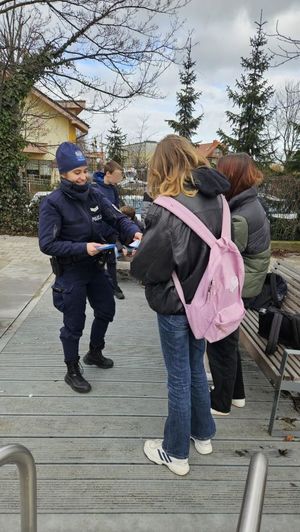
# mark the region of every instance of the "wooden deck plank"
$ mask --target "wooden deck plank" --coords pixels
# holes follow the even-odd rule
[[[39,480],[73,480],[90,479],[101,481],[101,479],[107,480],[157,480],[166,480],[166,472],[164,468],[153,468],[151,465],[130,463],[128,464],[76,464],[75,468],[74,464],[37,464],[37,475]],[[209,464],[198,463],[192,458],[190,461],[192,468],[188,478],[193,481],[203,481],[212,482],[225,481],[229,482],[232,480],[245,482],[248,469],[248,461],[243,465],[228,465],[220,466]],[[300,467],[274,466],[269,468],[268,475],[268,481],[277,482],[294,482],[299,488],[300,482]],[[18,473],[16,467],[11,466],[0,469],[0,481],[9,480],[18,480]]]
[[[74,397],[74,393],[71,388],[66,386],[64,381],[32,380],[23,381],[13,380],[0,380],[0,398],[5,397],[27,397],[31,394],[35,397]],[[120,381],[102,382],[94,388],[92,394],[92,398],[99,397],[154,397],[165,399],[167,392],[165,382],[154,383],[144,382],[137,382],[131,381],[128,387],[128,382]],[[273,400],[273,391],[266,381],[262,382],[257,380],[251,385],[247,384],[247,401],[265,401],[269,402]]]
[[[125,472],[130,478],[134,478],[143,465],[142,471],[147,471],[151,478],[160,478],[160,475],[166,476],[163,468],[153,468],[150,462],[145,457],[143,451],[143,441],[139,438],[123,438],[79,437],[71,438],[61,437],[50,440],[46,437],[21,437],[19,442],[31,449],[38,465],[47,465],[50,469],[54,464],[66,465],[77,464],[74,473],[76,479],[78,474],[77,467],[81,470],[84,479],[84,466],[98,467],[103,471],[104,479],[112,473],[114,478],[124,478],[124,473],[117,467],[126,465]],[[280,473],[277,479],[285,480],[284,473],[285,468],[290,467],[294,468],[296,477],[300,480],[300,448],[299,443],[295,441],[287,442],[275,439],[271,441],[249,441],[232,439],[227,441],[218,436],[214,440],[213,451],[212,455],[200,456],[191,444],[190,464],[207,468],[206,478],[214,478],[222,468],[228,469],[234,476],[236,467],[247,467],[251,455],[259,451],[263,451],[269,461],[270,467],[276,467]],[[12,439],[8,437],[1,437],[0,441],[1,445],[7,445]],[[8,475],[3,467],[0,471],[0,477]],[[197,474],[202,478],[200,469]],[[104,473],[107,467],[108,474]],[[133,469],[130,473],[131,465]]]
[[[38,530],[44,532],[73,532],[77,531],[94,532],[164,532],[168,531],[193,532],[197,531],[206,532],[212,531],[233,532],[237,528],[238,514],[205,513],[181,514],[176,513],[168,514],[163,513],[147,514],[131,514],[125,513],[111,514],[107,513],[87,515],[83,513],[69,514],[45,513],[38,516]],[[278,515],[267,514],[262,517],[262,531],[271,532],[281,532],[286,529],[288,523],[290,530],[296,531],[299,527],[299,515]],[[7,530],[18,531],[20,526],[19,517],[15,514],[6,514],[0,517],[0,530]]]
[[[58,401],[57,397],[35,397],[30,395],[26,397],[1,398],[0,407],[0,416],[10,415],[67,416],[116,416],[120,417],[125,416],[159,417],[167,415],[167,400],[161,398],[127,397],[125,402],[123,397],[114,397],[110,395],[109,397],[94,398],[91,393],[88,399],[79,396],[75,397],[64,397],[62,401]],[[247,400],[246,408],[232,408],[231,419],[257,419],[264,420],[268,418],[271,406],[271,396],[269,401],[255,401]],[[292,416],[294,412],[291,404],[289,408],[285,408],[285,416]]]
[[[214,512],[217,506],[219,512],[231,514],[239,511],[242,501],[244,481],[205,481],[199,480],[195,482],[188,479],[181,481],[174,482],[172,473],[166,469],[166,480],[108,480],[102,479],[99,486],[99,479],[61,480],[39,480],[38,501],[41,513],[47,512],[80,513],[124,512],[131,513],[181,512],[185,513]],[[297,486],[290,482],[278,482],[268,481],[264,507],[266,513],[279,514],[300,514],[300,492]],[[15,511],[19,509],[18,492],[18,481],[6,480],[4,484],[4,489],[0,498],[0,511]]]
[[[86,416],[63,415],[53,416],[36,414],[34,415],[14,415],[0,416],[0,435],[7,437],[16,438],[25,436],[70,437],[97,437],[101,436],[110,438],[122,436],[124,437],[161,438],[165,417],[133,416]],[[251,410],[249,416],[243,419],[232,417],[229,424],[227,419],[216,419],[218,434],[219,438],[232,440],[237,437],[246,441],[269,441],[266,434],[269,418],[259,419],[251,417]],[[299,416],[295,415],[296,421],[287,422],[283,420],[278,422],[278,426],[288,434],[292,429],[300,429]]]

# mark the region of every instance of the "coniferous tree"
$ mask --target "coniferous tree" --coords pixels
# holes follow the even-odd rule
[[[186,59],[183,64],[183,69],[179,74],[179,75],[182,86],[181,92],[177,92],[177,107],[178,109],[176,113],[178,120],[165,120],[175,132],[191,141],[192,136],[196,133],[204,113],[196,117],[193,117],[193,113],[195,108],[195,105],[202,93],[200,92],[196,92],[194,88],[194,84],[197,78],[195,73],[193,70],[195,63],[191,58],[191,42],[189,42]]]
[[[109,133],[106,138],[107,140],[107,152],[108,158],[115,161],[121,165],[123,165],[125,158],[125,152],[124,147],[126,140],[126,135],[123,134],[120,128],[117,124],[117,120],[114,114],[111,120],[112,124],[111,129],[107,132]]]
[[[239,112],[226,111],[228,121],[231,125],[231,135],[225,133],[220,128],[217,132],[223,143],[235,152],[245,152],[259,161],[266,158],[270,152],[270,147],[273,141],[268,136],[266,132],[266,127],[275,109],[270,109],[268,105],[274,93],[273,88],[268,83],[264,76],[269,67],[272,56],[265,53],[264,48],[267,42],[263,27],[265,24],[262,19],[262,13],[259,22],[256,22],[257,30],[256,35],[250,39],[251,50],[251,54],[249,58],[241,58],[241,65],[246,73],[241,74],[241,79],[236,81],[237,90],[233,90],[227,87],[227,93],[234,106],[239,107]]]

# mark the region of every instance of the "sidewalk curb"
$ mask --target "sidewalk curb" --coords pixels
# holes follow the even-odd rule
[[[17,331],[18,329],[32,311],[51,284],[54,278],[52,272],[46,279],[39,289],[35,293],[13,321],[5,330],[0,339],[0,354],[7,344]]]

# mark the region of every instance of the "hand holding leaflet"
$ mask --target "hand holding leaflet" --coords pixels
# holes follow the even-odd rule
[[[139,246],[141,241],[139,240],[134,240],[133,242],[129,244],[129,247],[132,248],[137,249]]]
[[[97,247],[96,249],[98,249],[100,251],[104,251],[111,250],[115,248],[115,244],[104,244],[102,245]]]

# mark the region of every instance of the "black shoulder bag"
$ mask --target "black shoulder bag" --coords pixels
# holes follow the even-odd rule
[[[265,281],[260,294],[252,299],[248,300],[248,308],[258,311],[262,308],[268,308],[272,306],[280,308],[287,293],[287,289],[288,289],[286,280],[280,275],[272,272],[267,274]]]

